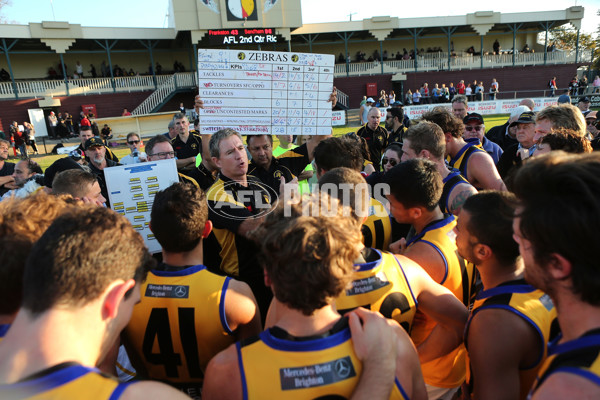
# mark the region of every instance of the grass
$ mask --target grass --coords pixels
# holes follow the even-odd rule
[[[495,126],[501,125],[505,123],[509,116],[508,114],[502,114],[498,115],[484,116],[486,131]],[[39,156],[34,156],[34,160],[39,164],[44,171],[49,166],[58,159],[66,156],[64,155],[41,155]],[[340,136],[352,131],[356,131],[359,127],[351,126],[343,126],[339,127],[333,127],[333,136]],[[119,147],[111,147],[111,149],[120,159],[130,153],[129,148],[123,143],[119,143]],[[274,137],[274,142],[273,147],[277,147],[279,144],[278,138]],[[72,146],[79,143],[72,142],[70,143],[66,143],[66,146]],[[42,149],[41,143],[38,142],[38,148]],[[14,159],[8,161],[16,162],[19,160]],[[46,145],[50,150],[51,146]]]

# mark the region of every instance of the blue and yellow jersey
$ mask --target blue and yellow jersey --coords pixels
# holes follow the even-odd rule
[[[355,264],[356,270],[353,275],[351,287],[344,291],[335,301],[336,307],[341,314],[348,312],[358,307],[362,307],[379,312],[387,318],[395,319],[409,334],[418,304],[399,260],[392,254],[372,249],[368,249],[367,263],[361,264]]]
[[[238,360],[244,399],[284,399],[288,400],[324,398],[350,398],[362,371],[362,365],[354,351],[347,321],[344,317],[326,334],[308,338],[294,338],[281,328],[274,327],[262,332],[259,336],[237,343]],[[408,399],[397,378],[390,399]]]
[[[203,381],[204,370],[212,357],[235,341],[226,322],[224,302],[230,278],[217,275],[210,272],[202,264],[181,269],[161,270],[152,270],[141,288],[141,302],[135,306],[129,323],[123,333],[123,340],[137,373],[146,378],[165,381],[176,385]]]
[[[455,218],[450,215],[445,215],[444,219],[435,221],[428,225],[417,235],[409,239],[407,247],[419,242],[431,245],[444,261],[446,269],[444,278],[439,283],[451,291],[461,301],[468,306],[471,296],[472,284],[475,272],[472,264],[467,264],[463,258],[458,255],[453,229],[456,224]],[[461,344],[458,348],[443,357],[421,364],[425,382],[430,385],[443,388],[454,388],[460,386],[465,378],[465,346]],[[434,321],[418,311],[416,317],[417,322],[413,327],[411,336],[416,346],[424,342],[436,325]]]
[[[10,329],[10,324],[0,324],[0,343],[8,331],[9,327]]]
[[[481,142],[477,139],[464,139],[467,143],[456,155],[455,157],[448,156],[447,159],[450,167],[458,169],[463,177],[468,178],[467,170],[468,164],[469,159],[473,153],[480,152],[485,152],[482,147]]]
[[[446,214],[451,214],[450,206],[449,201],[450,194],[456,185],[463,183],[469,183],[458,170],[453,170],[447,177],[443,179],[443,189],[439,204],[441,211]]]
[[[540,387],[549,376],[555,373],[566,373],[573,374],[593,382],[600,387],[600,329],[597,328],[588,332],[576,339],[566,342],[558,344],[560,337],[557,337],[548,348],[548,356],[539,371],[536,379],[529,395],[530,398],[536,390]]]
[[[470,316],[465,329],[465,346],[468,351],[468,335],[470,324],[479,312],[488,309],[500,309],[508,311],[523,319],[535,329],[539,340],[538,358],[533,364],[520,369],[520,398],[525,399],[535,379],[538,370],[547,356],[547,347],[558,324],[556,310],[549,296],[543,292],[534,288],[522,279],[516,281],[506,282],[494,288],[480,292],[477,296]],[[471,389],[473,386],[468,355],[467,353],[467,383]]]
[[[374,198],[370,198],[370,203],[368,212],[368,216],[361,228],[363,236],[363,242],[366,248],[374,248],[385,251],[388,250],[392,235],[392,227],[390,214],[384,205]]]
[[[0,385],[0,398],[5,399],[66,400],[76,400],[88,398],[114,400],[119,398],[130,383],[120,383],[116,378],[106,375],[94,368],[85,367],[76,363],[69,362],[57,365],[35,374],[19,382],[6,385]]]

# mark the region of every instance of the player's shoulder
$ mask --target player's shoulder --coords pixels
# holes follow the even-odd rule
[[[186,395],[172,387],[164,383],[152,381],[144,381],[128,384],[119,398],[121,400],[145,400],[149,398],[160,399],[178,400],[178,399],[182,400],[189,399]]]

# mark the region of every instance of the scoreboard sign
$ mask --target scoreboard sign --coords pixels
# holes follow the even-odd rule
[[[275,30],[270,28],[247,29],[243,28],[244,29],[230,29],[210,30],[208,31],[209,43],[211,45],[226,45],[249,44],[261,44],[278,43],[278,37],[275,33]]]

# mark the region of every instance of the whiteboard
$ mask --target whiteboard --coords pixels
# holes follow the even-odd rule
[[[146,245],[151,253],[156,253],[161,251],[160,245],[150,230],[150,216],[154,198],[157,192],[166,188],[179,181],[175,158],[166,160],[152,161],[136,164],[111,167],[103,170],[105,176],[111,208],[115,211],[125,216],[142,236]]]
[[[35,131],[35,137],[49,136],[48,135],[44,114],[42,109],[28,109],[29,118],[31,123],[34,127]]]
[[[211,134],[223,128],[232,128],[242,134],[260,134],[325,135],[331,134],[332,118],[332,106],[328,101],[333,88],[333,77],[335,56],[323,54],[245,50],[200,49],[198,53],[198,76],[199,94],[204,102],[204,109],[200,110],[200,134]]]

